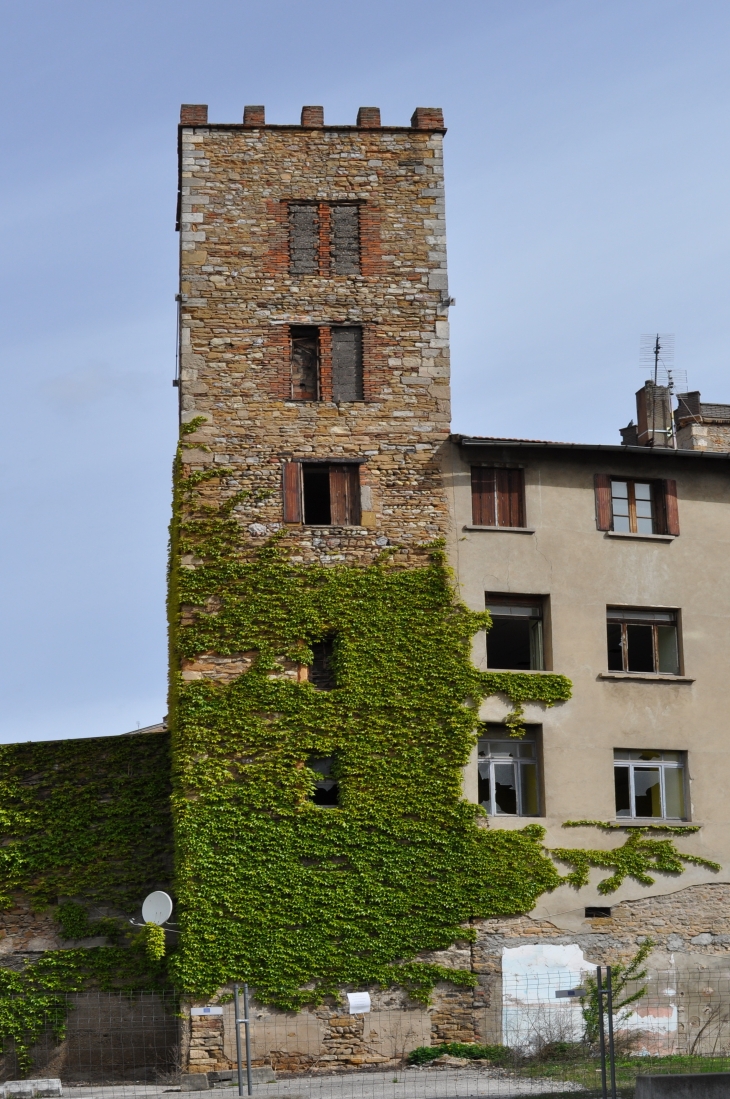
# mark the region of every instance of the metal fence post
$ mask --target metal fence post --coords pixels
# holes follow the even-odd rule
[[[234,983],[234,1014],[236,1045],[238,1085],[238,1095],[243,1097],[242,1055],[241,1046],[239,1000],[239,987],[237,983]]]
[[[607,1082],[606,1057],[606,1051],[603,1008],[603,999],[604,991],[602,985],[602,981],[601,966],[597,966],[596,971],[599,1035],[599,1041],[601,1065],[602,1099],[608,1099]]]
[[[244,1020],[245,1030],[246,1059],[247,1071],[247,1085],[248,1095],[252,1096],[252,1077],[251,1054],[250,1027],[249,999],[248,988],[248,984],[244,982],[244,1012],[245,1016]]]
[[[613,1015],[612,986],[612,971],[611,966],[606,966],[606,975],[607,1010],[608,1020],[609,1058],[610,1067],[611,1085],[611,1093],[612,1099],[616,1099],[615,1047],[614,1042]]]

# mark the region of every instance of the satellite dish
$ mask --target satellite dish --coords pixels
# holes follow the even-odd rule
[[[142,916],[145,923],[153,923],[159,925],[163,925],[171,916],[173,909],[173,903],[171,898],[165,891],[154,891],[145,898],[142,907]]]

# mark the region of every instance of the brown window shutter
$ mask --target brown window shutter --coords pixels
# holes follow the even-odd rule
[[[496,526],[496,490],[495,469],[483,467],[471,467],[472,506],[472,523],[476,526]]]
[[[652,483],[652,500],[654,520],[653,529],[655,534],[667,534],[666,490],[664,481],[656,481]]]
[[[283,467],[283,522],[288,523],[302,523],[302,498],[301,465],[297,462],[284,462]]]
[[[360,524],[360,501],[359,466],[344,464],[332,464],[329,470],[331,524],[336,526]]]
[[[664,481],[664,487],[666,522],[666,534],[677,536],[680,534],[678,510],[676,479],[668,479]]]
[[[596,473],[594,477],[596,516],[597,530],[607,531],[611,529],[612,523],[611,490],[611,479],[609,475]]]
[[[523,471],[518,469],[500,469],[496,471],[497,493],[497,524],[501,527],[519,527],[524,526],[523,485]]]

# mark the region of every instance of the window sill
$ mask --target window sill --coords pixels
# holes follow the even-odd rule
[[[498,673],[503,672],[507,672],[511,674],[520,674],[540,676],[541,675],[554,675],[558,673],[545,669],[517,669],[501,668],[487,667],[486,671]]]
[[[644,534],[629,532],[605,531],[605,537],[612,538],[640,541],[646,541],[670,543],[678,536],[671,535],[653,534]]]
[[[465,531],[485,531],[509,533],[530,534],[535,533],[536,528],[522,527],[494,526],[487,526],[465,525],[461,528]]]
[[[615,671],[611,672],[602,672],[598,674],[598,679],[619,680],[635,680],[653,682],[694,683],[695,679],[690,677],[665,673],[632,672]]]
[[[699,827],[695,821],[692,821],[688,818],[643,818],[617,817],[610,821],[611,824],[623,827],[633,827],[642,828],[662,826],[676,827],[695,826]]]

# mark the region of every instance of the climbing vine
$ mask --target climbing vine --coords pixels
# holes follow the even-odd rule
[[[165,734],[0,745],[0,907],[11,907],[14,892],[24,892],[38,909],[62,899],[83,898],[86,903],[104,904],[127,913],[135,911],[148,888],[169,879],[171,868],[171,827],[169,797],[169,737]]]
[[[685,864],[699,865],[714,871],[722,869],[719,864],[699,856],[679,852],[671,838],[646,838],[649,833],[658,833],[667,836],[686,836],[700,831],[698,826],[645,825],[640,827],[596,820],[566,821],[562,827],[580,827],[591,826],[610,832],[625,830],[629,833],[623,845],[610,849],[593,849],[551,848],[551,854],[558,860],[574,867],[564,880],[577,887],[588,884],[590,867],[612,869],[613,873],[598,884],[598,893],[607,894],[616,891],[628,876],[647,886],[655,883],[649,871],[678,874],[683,872]]]
[[[536,824],[514,831],[482,828],[483,810],[461,799],[462,770],[475,742],[478,703],[487,693],[504,692],[514,703],[536,699],[550,704],[569,696],[570,683],[562,677],[479,673],[470,661],[471,637],[490,620],[456,602],[441,548],[430,547],[418,567],[398,568],[392,549],[369,567],[303,565],[292,562],[276,536],[256,554],[242,553],[236,508],[253,502],[237,491],[221,505],[210,476],[180,480],[178,469],[170,591],[174,811],[182,943],[171,963],[178,984],[191,992],[210,993],[232,978],[250,981],[261,999],[289,1009],[320,1000],[343,984],[401,984],[424,1000],[439,979],[472,985],[474,976],[417,958],[472,936],[463,925],[471,917],[527,912],[541,894],[562,880],[542,847],[543,829]],[[299,678],[296,669],[313,663],[312,643],[334,637],[335,690],[320,690]],[[206,654],[248,661],[246,673],[224,680],[182,678],[179,662],[206,660]],[[317,774],[309,765],[313,758],[331,757],[340,795],[337,809],[323,809],[311,801]]]

